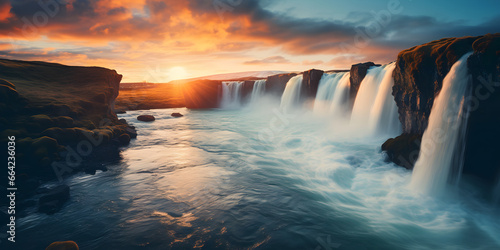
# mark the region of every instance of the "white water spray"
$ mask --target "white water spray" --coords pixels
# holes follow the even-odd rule
[[[469,87],[470,78],[467,71],[467,65],[466,60],[471,53],[468,53],[455,63],[443,81],[442,88],[435,100],[430,114],[428,126],[423,135],[420,154],[413,171],[411,185],[412,189],[418,192],[426,194],[435,194],[440,195],[446,190],[446,186],[450,183],[457,183],[460,177],[462,166],[464,136],[466,128],[467,116],[466,111],[464,108],[465,96]]]

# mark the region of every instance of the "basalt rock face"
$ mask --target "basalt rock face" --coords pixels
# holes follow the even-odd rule
[[[54,172],[53,164],[57,163],[62,175],[73,171],[94,168],[94,164],[89,163],[104,148],[110,146],[116,149],[121,145],[129,142],[123,139],[135,137],[135,129],[118,120],[113,108],[115,99],[118,95],[120,81],[122,77],[113,70],[96,67],[74,67],[51,63],[19,61],[0,59],[0,127],[1,141],[10,136],[15,136],[16,146],[16,173],[23,177],[18,179],[21,182],[35,179],[52,179],[61,176]],[[83,154],[76,152],[79,144],[85,141],[88,146]],[[78,161],[73,161],[68,165],[69,154]],[[30,193],[27,189],[25,194]]]
[[[244,82],[243,80],[243,85],[241,91],[242,96],[242,100],[247,101],[250,97],[251,93],[252,93],[255,82],[256,81],[250,80],[245,80]]]
[[[495,179],[500,177],[500,157],[497,156],[500,151],[500,132],[499,128],[500,120],[500,33],[490,35],[486,35],[475,40],[472,46],[474,53],[469,57],[467,62],[469,71],[472,78],[472,86],[471,95],[469,99],[470,107],[466,145],[464,156],[464,173],[474,175],[490,181],[495,181]]]
[[[312,69],[307,71],[303,72],[302,91],[301,90],[302,96],[302,97],[307,98],[315,98],[318,89],[319,83],[324,73],[324,71],[315,69]]]
[[[293,77],[297,75],[296,73],[290,73],[286,74],[280,74],[267,77],[266,84],[265,92],[281,96],[284,91],[285,88],[288,81]]]
[[[466,103],[469,108],[469,117],[467,125],[467,134],[465,139],[464,166],[463,172],[480,178],[484,180],[493,181],[498,176],[500,168],[500,159],[497,155],[500,150],[500,131],[498,127],[500,120],[500,33],[476,37],[448,38],[435,41],[408,49],[399,53],[393,75],[394,79],[393,95],[398,107],[399,116],[403,129],[403,135],[387,141],[382,148],[387,152],[389,159],[398,164],[409,168],[413,168],[415,152],[420,148],[420,138],[427,127],[430,114],[434,100],[441,90],[443,80],[453,65],[465,54],[472,51],[473,53],[467,60],[468,71],[471,76],[472,87]]]
[[[431,109],[435,98],[441,89],[443,80],[455,62],[456,62],[466,53],[472,51],[472,44],[479,37],[465,37],[463,38],[447,38],[414,47],[403,51],[399,53],[395,69],[393,73],[394,81],[393,94],[397,104],[400,119],[404,133],[413,133],[422,134],[426,128]]]
[[[350,75],[350,99],[353,104],[357,94],[357,93],[360,87],[361,83],[365,77],[369,68],[372,67],[377,66],[381,66],[378,64],[376,64],[372,62],[364,62],[366,63],[362,63],[356,64],[351,66]]]

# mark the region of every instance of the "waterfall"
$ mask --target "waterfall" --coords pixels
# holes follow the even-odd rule
[[[281,101],[280,108],[284,110],[289,110],[294,109],[294,108],[299,106],[300,102],[301,90],[302,85],[303,75],[299,75],[292,77],[287,83],[283,94],[281,98]]]
[[[241,105],[242,87],[242,86],[244,82],[240,81],[233,81],[231,82],[222,82],[222,94],[221,105],[219,105],[223,108],[236,108],[240,106]]]
[[[392,74],[395,68],[395,63],[391,63],[384,68],[385,73],[382,81],[379,86],[374,104],[371,110],[370,117],[369,125],[372,131],[383,134],[398,133],[400,132],[400,125],[397,106],[393,96],[392,95],[392,88],[394,84],[394,81],[392,77]]]
[[[442,194],[449,183],[456,184],[459,179],[463,163],[463,145],[464,143],[467,118],[467,111],[464,106],[465,96],[469,88],[470,78],[467,71],[467,58],[472,53],[468,53],[455,63],[443,81],[442,88],[435,100],[430,114],[428,126],[423,135],[421,150],[413,171],[411,183],[412,189],[425,194]]]
[[[251,103],[256,103],[261,99],[265,92],[266,80],[257,80],[256,82],[255,80],[253,87],[250,100]]]
[[[318,90],[314,104],[314,112],[319,114],[328,113],[333,113],[335,116],[340,115],[344,115],[347,111],[349,107],[348,102],[350,86],[349,77],[350,76],[349,72],[343,72],[339,73],[334,73],[332,74],[324,73],[319,83]]]
[[[351,118],[351,125],[361,131],[365,131],[369,134],[397,134],[400,130],[400,126],[398,118],[397,106],[392,95],[392,89],[393,83],[392,73],[395,68],[395,62],[381,67],[373,67],[369,69],[366,76],[362,82],[356,97]]]

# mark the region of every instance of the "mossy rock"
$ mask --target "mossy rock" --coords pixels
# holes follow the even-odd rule
[[[60,136],[63,136],[63,129],[59,127],[52,127],[47,129],[42,132],[42,135],[57,139],[58,140]]]
[[[17,137],[26,135],[26,130],[24,129],[16,129],[18,130],[10,129],[5,129],[7,130],[3,130],[0,134],[1,138],[4,138],[8,136],[15,136]]]
[[[74,122],[73,118],[66,116],[58,116],[60,117],[55,117],[53,120],[56,122],[58,127],[69,128],[74,126]]]
[[[25,137],[27,138],[23,138],[17,141],[16,140],[16,145],[18,148],[29,149],[27,148],[31,147],[32,143],[33,143],[33,139],[30,137]]]
[[[32,148],[36,150],[33,150],[36,152],[37,150],[42,148],[47,149],[47,153],[57,152],[60,150],[60,146],[57,141],[56,139],[47,136],[43,136],[34,140],[33,141],[31,145]]]
[[[129,143],[131,139],[130,135],[126,133],[121,134],[118,138],[118,139],[120,143],[120,144],[124,145]]]
[[[102,138],[103,140],[103,142],[108,143],[113,137],[113,132],[109,129],[96,129],[92,130],[98,138]]]
[[[37,124],[41,127],[52,127],[55,125],[53,120],[48,115],[44,114],[40,114],[36,115],[32,115],[30,120]]]
[[[79,248],[77,244],[73,241],[57,241],[59,242],[54,242],[48,246],[45,250],[79,250]]]
[[[97,128],[97,127],[93,121],[89,120],[84,120],[80,121],[74,124],[80,127],[82,127],[92,130]]]
[[[19,97],[19,95],[17,91],[13,88],[9,86],[4,85],[0,85],[0,102],[8,104],[12,104],[12,102],[16,102]]]

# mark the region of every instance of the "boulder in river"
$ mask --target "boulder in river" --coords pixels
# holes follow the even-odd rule
[[[150,122],[155,121],[155,117],[151,115],[141,115],[137,117],[137,120],[146,122]]]
[[[184,116],[180,113],[172,113],[171,116],[174,117],[182,117]]]
[[[54,242],[47,247],[46,250],[79,250],[79,248],[75,241],[58,241],[56,242]]]

